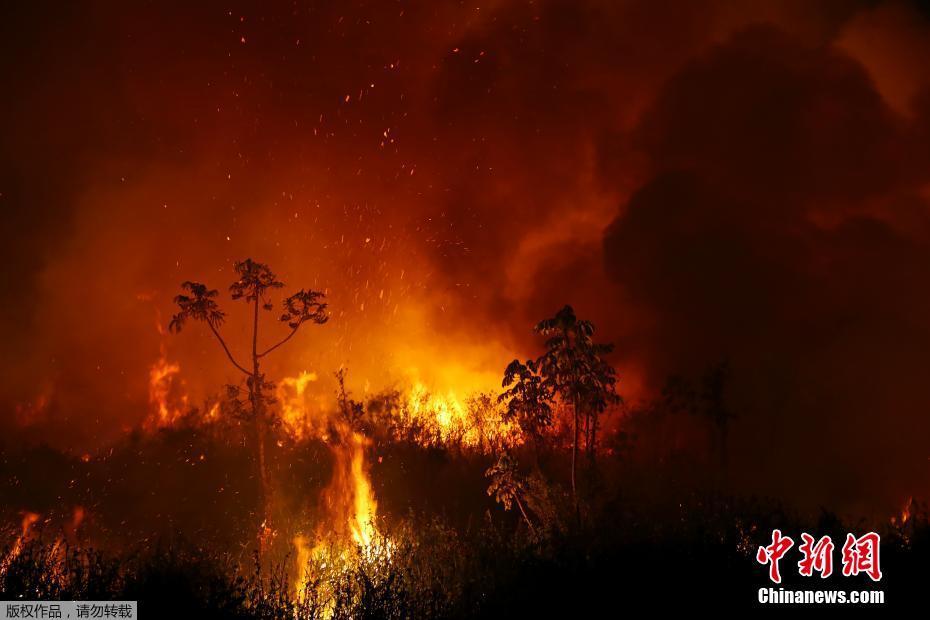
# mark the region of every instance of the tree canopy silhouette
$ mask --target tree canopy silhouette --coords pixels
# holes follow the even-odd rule
[[[506,404],[505,419],[516,421],[522,431],[532,438],[537,445],[545,430],[552,425],[552,410],[553,392],[543,379],[534,360],[528,360],[524,363],[514,359],[505,370],[502,386],[506,390],[498,396],[498,402]]]
[[[546,337],[545,350],[535,363],[542,377],[542,387],[558,395],[562,402],[571,407],[573,416],[573,438],[571,480],[577,508],[577,495],[576,476],[579,442],[580,420],[584,417],[585,447],[593,461],[595,453],[596,437],[599,415],[611,404],[621,401],[616,392],[616,373],[612,366],[601,357],[613,350],[613,344],[595,343],[593,339],[595,327],[590,321],[577,318],[572,307],[566,304],[554,317],[539,322],[535,328],[536,332]]]
[[[237,279],[228,287],[232,300],[242,300],[251,307],[252,319],[250,365],[246,366],[237,359],[219,331],[227,316],[217,303],[218,291],[198,282],[186,281],[181,285],[184,292],[173,299],[180,310],[170,319],[169,330],[178,334],[189,320],[206,324],[221,346],[231,364],[246,377],[247,400],[243,400],[240,385],[227,385],[227,397],[234,413],[252,423],[262,498],[262,532],[269,526],[271,486],[267,471],[265,454],[268,429],[277,423],[269,407],[274,402],[271,396],[274,384],[266,380],[261,370],[261,359],[293,338],[304,324],[325,324],[329,319],[324,293],[308,289],[302,289],[283,300],[278,320],[290,328],[288,334],[274,344],[263,350],[259,349],[259,318],[261,310],[272,311],[275,306],[269,297],[269,292],[285,287],[267,265],[248,259],[236,262],[234,267]]]

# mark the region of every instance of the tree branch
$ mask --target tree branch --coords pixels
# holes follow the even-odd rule
[[[239,370],[250,377],[251,373],[249,372],[237,362],[231,353],[225,342],[211,321],[206,321],[211,330],[220,343],[232,364]]]
[[[298,326],[292,329],[292,331],[282,340],[265,351],[257,355],[259,358],[263,357],[271,352],[285,343],[296,334],[300,326],[298,323]]]

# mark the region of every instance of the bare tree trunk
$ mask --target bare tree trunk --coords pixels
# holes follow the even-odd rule
[[[590,449],[590,416],[586,415],[584,417],[584,439],[585,443],[584,448],[587,453]]]
[[[537,533],[536,532],[535,528],[529,519],[525,510],[518,496],[514,493],[514,498],[523,517],[528,526],[533,534]]]
[[[591,426],[590,449],[590,457],[592,464],[595,462],[596,456],[596,436],[598,420],[598,415],[595,410],[591,415]]]
[[[593,410],[587,413],[588,425],[589,430],[587,440],[587,450],[589,458],[593,463],[596,447],[597,412]]]
[[[265,421],[260,417],[256,419],[256,437],[257,445],[256,449],[257,453],[261,494],[262,508],[263,512],[262,517],[265,522],[268,518],[268,509],[270,502],[270,488],[267,471],[266,456],[266,439],[267,431]]]
[[[576,471],[578,450],[579,428],[579,420],[578,401],[577,396],[573,399],[574,436],[572,453],[571,474],[571,481],[573,498],[575,506],[576,518],[580,525],[580,510],[577,493],[576,478]]]
[[[259,535],[259,552],[263,555],[264,535],[266,528],[270,526],[271,489],[267,471],[266,454],[266,436],[267,432],[262,384],[257,346],[258,322],[258,294],[254,302],[252,352],[253,371],[250,380],[250,396],[252,408],[253,420],[255,427],[256,456],[260,488],[261,524]]]

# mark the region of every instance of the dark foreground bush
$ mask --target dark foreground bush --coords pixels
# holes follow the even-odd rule
[[[817,523],[796,523],[777,511],[754,512],[751,507],[719,503],[712,507],[695,505],[664,518],[620,512],[574,531],[533,534],[524,527],[487,521],[480,526],[457,531],[439,520],[408,519],[367,550],[336,550],[314,556],[308,563],[308,580],[299,594],[294,591],[293,557],[262,567],[250,557],[244,563],[227,554],[183,544],[111,555],[34,539],[13,553],[4,549],[0,575],[0,596],[7,599],[139,600],[141,617],[270,618],[450,618],[511,616],[522,617],[619,613],[630,606],[649,605],[659,608],[754,608],[758,587],[768,586],[765,570],[754,562],[753,553],[773,525],[791,531],[839,534],[845,526],[827,515]],[[877,586],[886,590],[888,607],[903,607],[916,599],[927,574],[930,540],[926,523],[911,521],[906,528],[890,528],[883,534],[882,561],[886,578]],[[820,583],[803,582],[785,563],[786,587],[858,589],[876,585],[840,577]]]

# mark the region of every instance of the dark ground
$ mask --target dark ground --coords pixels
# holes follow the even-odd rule
[[[767,569],[754,561],[755,548],[768,542],[775,526],[798,541],[802,531],[843,541],[847,530],[863,534],[868,524],[844,522],[827,511],[815,516],[795,513],[775,500],[732,496],[697,486],[685,467],[643,468],[617,457],[602,457],[596,478],[584,480],[583,525],[575,525],[566,481],[548,475],[543,490],[531,485],[525,499],[538,533],[531,534],[515,510],[505,511],[485,494],[488,456],[399,444],[374,449],[369,456],[382,529],[410,548],[389,565],[368,566],[340,580],[343,604],[336,616],[550,616],[554,614],[622,613],[629,608],[682,609],[757,609],[757,589],[768,586]],[[23,510],[40,513],[32,541],[0,579],[2,598],[138,599],[143,617],[158,617],[179,608],[207,610],[209,617],[294,617],[283,588],[268,585],[274,566],[255,575],[249,543],[257,491],[244,447],[236,440],[203,430],[183,429],[133,437],[104,455],[86,460],[43,447],[2,449],[0,489],[8,542],[15,538]],[[913,516],[904,526],[881,525],[883,581],[874,585],[868,578],[839,576],[841,541],[834,552],[835,574],[827,580],[798,577],[796,546],[781,563],[786,587],[853,590],[879,588],[886,591],[886,608],[905,609],[920,603],[929,574],[930,530],[925,513]],[[329,480],[331,461],[325,444],[282,445],[275,466],[285,505],[304,522],[315,522],[316,499]],[[57,537],[69,542],[68,583],[55,582],[49,548]],[[563,454],[554,451],[540,462],[544,472],[565,471]],[[86,515],[76,532],[69,531],[74,506],[83,506]],[[287,537],[279,549],[279,572],[289,568]]]

